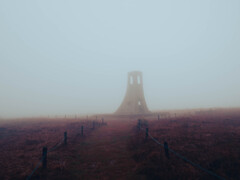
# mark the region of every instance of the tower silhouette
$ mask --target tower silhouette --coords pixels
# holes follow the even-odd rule
[[[127,90],[124,99],[122,103],[115,113],[117,115],[125,115],[144,114],[149,114],[150,112],[147,107],[144,95],[143,88],[142,73],[138,71],[133,71],[128,73],[128,77]]]

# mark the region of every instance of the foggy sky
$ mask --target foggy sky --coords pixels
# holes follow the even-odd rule
[[[0,117],[9,117],[70,114],[113,113],[121,103],[125,94],[127,83],[127,72],[137,70],[143,72],[143,82],[146,101],[150,110],[195,108],[220,107],[240,107],[240,0],[169,0],[165,1],[157,0],[148,1],[138,0],[124,0],[118,1],[106,0],[72,1],[60,0],[10,0],[0,0]]]

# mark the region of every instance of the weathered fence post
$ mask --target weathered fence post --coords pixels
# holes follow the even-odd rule
[[[47,147],[43,147],[42,152],[42,168],[45,169],[47,168]]]
[[[158,120],[160,120],[160,115],[158,113]]]
[[[104,118],[102,118],[102,126],[104,123]]]
[[[141,127],[141,119],[138,119],[138,128],[140,131]]]
[[[146,128],[146,140],[148,137],[148,128]]]
[[[169,154],[168,147],[168,143],[166,142],[164,142],[164,146],[165,152],[166,157],[169,159]]]
[[[93,130],[95,127],[95,122],[93,120]]]
[[[64,132],[64,144],[67,145],[67,132]]]
[[[81,126],[81,136],[83,136],[83,126]]]

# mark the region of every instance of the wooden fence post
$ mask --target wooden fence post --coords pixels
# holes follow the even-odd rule
[[[102,126],[104,123],[104,118],[102,118]]]
[[[95,127],[95,122],[93,120],[93,130]]]
[[[160,115],[158,113],[158,120],[160,120]]]
[[[64,132],[64,144],[67,145],[67,132]]]
[[[146,140],[148,137],[148,128],[146,128]]]
[[[169,159],[169,154],[168,147],[168,143],[166,142],[164,142],[164,146],[165,152],[166,157]]]
[[[141,119],[138,119],[138,128],[140,131],[141,127]]]
[[[47,147],[43,147],[42,152],[42,168],[45,169],[47,168]]]
[[[81,136],[83,136],[83,126],[81,126]]]

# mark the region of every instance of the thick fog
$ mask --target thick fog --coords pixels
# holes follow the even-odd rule
[[[143,74],[143,83],[146,101],[150,110],[219,107],[240,107],[240,0],[204,0],[200,1],[184,0],[153,1],[131,0],[112,1],[100,0],[83,1],[49,0],[34,1],[30,0],[0,0],[0,117],[45,116],[72,114],[84,115],[94,113],[113,113],[121,103],[125,95],[127,84],[127,72],[139,69]]]

